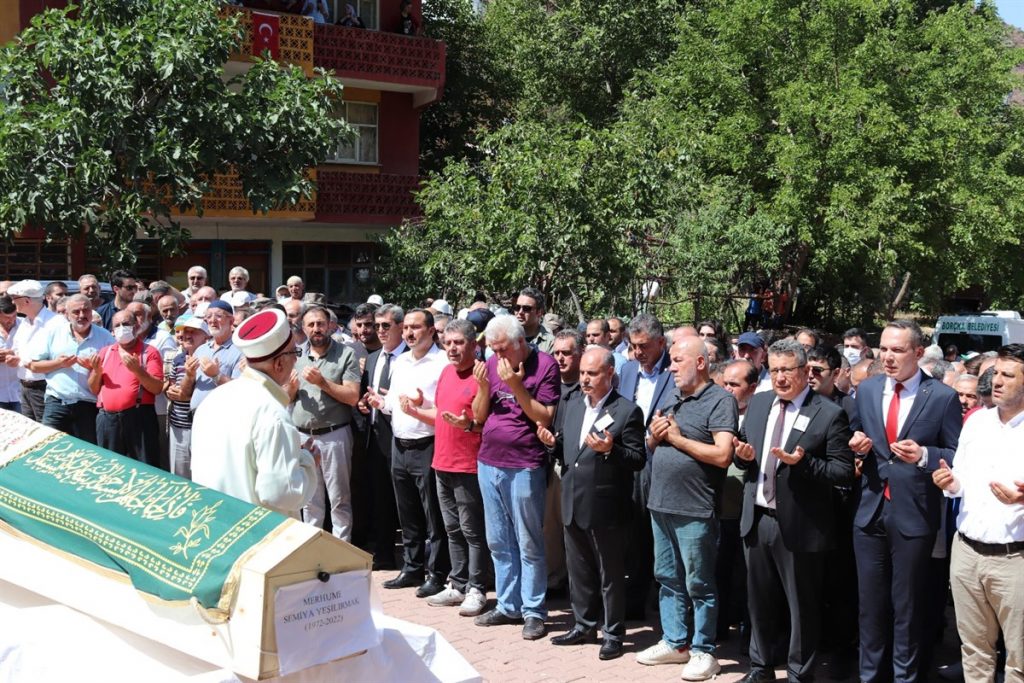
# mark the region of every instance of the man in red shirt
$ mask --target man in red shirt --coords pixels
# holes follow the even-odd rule
[[[432,465],[436,473],[437,494],[448,540],[452,567],[445,589],[426,600],[431,606],[458,606],[461,616],[476,616],[482,612],[486,603],[486,586],[489,581],[490,563],[485,533],[483,503],[477,477],[477,455],[481,441],[482,425],[473,419],[472,403],[479,386],[474,374],[474,366],[484,364],[476,359],[476,327],[467,320],[456,319],[449,322],[443,335],[443,345],[450,363],[442,372],[438,381],[433,412],[435,431],[435,449]]]
[[[159,462],[158,424],[154,406],[155,396],[163,391],[163,365],[158,351],[139,337],[139,323],[131,312],[126,309],[113,314],[112,323],[115,343],[104,348],[92,358],[88,382],[90,390],[97,395],[96,433],[99,446],[154,466]]]

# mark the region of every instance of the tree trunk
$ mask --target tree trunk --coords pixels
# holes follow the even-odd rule
[[[897,311],[902,303],[907,294],[909,287],[909,283],[911,276],[910,272],[906,271],[904,275],[902,284],[894,299],[893,299],[888,308],[886,320],[893,320]]]

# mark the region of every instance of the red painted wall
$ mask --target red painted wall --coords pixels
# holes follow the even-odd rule
[[[419,112],[412,107],[412,95],[406,93],[390,92],[382,92],[379,110],[379,158],[382,173],[401,175],[418,175],[419,147]]]
[[[378,9],[380,22],[379,27],[381,31],[390,32],[397,31],[399,26],[400,8],[400,0],[379,0]],[[413,0],[412,5],[413,13],[422,23],[421,0]]]

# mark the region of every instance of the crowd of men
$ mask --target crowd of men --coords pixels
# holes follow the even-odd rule
[[[635,656],[642,665],[678,665],[683,680],[708,680],[720,672],[715,647],[724,637],[743,637],[751,661],[745,683],[772,681],[780,664],[792,681],[812,680],[821,653],[829,652],[836,676],[855,671],[864,682],[929,680],[951,590],[966,681],[991,681],[1001,665],[1009,682],[1024,676],[1024,344],[962,359],[956,350],[928,346],[916,322],[895,319],[884,326],[876,349],[862,329],[849,329],[835,346],[815,331],[728,334],[716,320],[667,330],[654,315],[600,319],[562,329],[539,290],[524,287],[507,310],[480,300],[459,311],[440,298],[408,311],[375,297],[357,307],[346,326],[293,276],[270,298],[250,293],[245,269],[232,269],[229,290],[218,296],[201,267],[193,267],[183,291],[118,270],[110,279],[114,300],[102,303],[96,278],[85,274],[71,297],[30,280],[0,284],[1,406],[151,465],[315,524],[374,553],[374,570],[399,569],[385,589],[410,589],[433,606],[454,608],[481,627],[521,623],[523,639],[544,637],[551,591],[567,590],[575,622],[549,641],[557,646],[599,642],[600,659],[621,657],[628,622],[657,611],[662,639]]]

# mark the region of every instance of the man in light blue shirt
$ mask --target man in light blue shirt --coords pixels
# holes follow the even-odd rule
[[[86,295],[76,294],[69,298],[66,307],[67,324],[53,324],[46,329],[46,333],[31,348],[29,370],[47,375],[42,424],[96,444],[96,396],[88,389],[88,374],[92,366],[100,360],[99,351],[115,341],[110,332],[92,323],[92,303]]]
[[[190,402],[192,411],[196,411],[204,398],[216,387],[238,377],[241,371],[240,364],[244,355],[232,342],[233,309],[231,305],[221,299],[210,303],[203,317],[211,334],[211,339],[194,351],[194,356],[199,359],[200,365]]]

